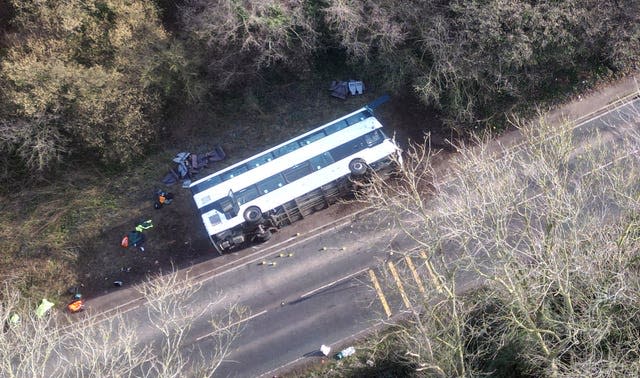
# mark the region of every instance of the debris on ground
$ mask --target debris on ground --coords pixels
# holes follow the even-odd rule
[[[166,185],[172,185],[182,180],[182,187],[188,187],[193,179],[203,168],[207,168],[209,163],[220,161],[225,159],[226,155],[221,146],[215,146],[213,150],[203,154],[199,154],[187,152],[180,152],[171,160],[177,165],[169,171],[161,181]]]
[[[173,193],[168,192],[159,189],[154,192],[154,207],[155,209],[159,209],[163,207],[164,205],[168,205],[172,202],[174,197]]]
[[[341,351],[335,355],[335,359],[340,360],[344,358],[352,355],[355,354],[355,348],[352,346]]]
[[[50,310],[54,305],[54,303],[49,301],[45,298],[43,298],[41,302],[35,311],[35,314],[37,318],[41,318],[49,312]]]
[[[144,252],[144,247],[141,245],[145,242],[145,237],[142,232],[138,231],[130,231],[123,237],[121,241],[121,245],[123,248],[127,248],[130,246],[141,248],[139,249]]]
[[[349,94],[352,96],[358,95],[362,95],[364,90],[364,83],[361,81],[352,80],[346,81],[337,81],[333,80],[328,90],[331,91],[331,96],[339,98],[344,100]]]
[[[72,294],[72,298],[71,302],[67,304],[67,310],[71,313],[76,313],[84,310],[84,305],[85,301],[79,289],[85,286],[81,282],[81,284],[69,288],[68,291],[69,294]]]
[[[78,299],[75,299],[67,305],[67,308],[70,313],[75,313],[80,312],[84,310],[84,299],[80,298],[76,298]]]
[[[147,230],[154,227],[151,219],[149,219],[144,221],[143,221],[136,225],[135,227],[135,231],[140,232],[144,232],[142,231]]]
[[[322,344],[320,348],[321,353],[325,356],[328,356],[330,353],[331,349],[330,347],[323,344]]]
[[[113,285],[117,287],[119,287],[123,286],[124,282],[120,280],[117,280],[113,282]]]

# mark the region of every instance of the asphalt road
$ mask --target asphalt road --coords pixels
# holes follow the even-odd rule
[[[210,314],[224,313],[227,306],[240,303],[248,312],[236,323],[242,326],[242,331],[232,345],[229,353],[215,375],[223,377],[238,377],[271,376],[302,363],[318,359],[320,344],[333,347],[333,353],[348,345],[353,338],[366,332],[384,320],[410,310],[415,304],[409,298],[420,297],[412,294],[429,289],[426,285],[427,278],[419,257],[410,258],[389,252],[414,249],[414,245],[389,223],[365,208],[356,215],[347,215],[304,235],[288,238],[282,236],[257,249],[243,251],[227,264],[212,271],[206,266],[194,267],[190,275],[202,285],[192,299],[193,306],[205,313],[194,323],[187,337],[187,349],[200,348],[205,362],[216,346],[209,323]],[[594,114],[595,118],[578,122],[573,135],[587,146],[594,139],[615,149],[616,141],[629,132],[637,132],[639,99],[632,102]],[[145,303],[133,293],[121,309],[126,309],[126,316],[142,320],[147,316]],[[139,339],[139,343],[154,343],[158,336],[150,326]],[[289,229],[295,233],[295,224]],[[511,149],[516,154],[517,145]],[[395,276],[395,271],[405,272]]]
[[[304,360],[316,358],[321,344],[333,346],[335,352],[347,345],[346,341],[365,331],[381,321],[418,305],[409,299],[421,297],[412,294],[427,282],[426,274],[419,259],[388,254],[391,250],[404,251],[415,249],[415,245],[381,220],[360,217],[342,227],[308,240],[294,247],[297,258],[289,260],[269,258],[279,264],[272,268],[248,264],[226,277],[224,285],[232,285],[235,280],[248,280],[256,283],[255,295],[241,302],[253,308],[257,316],[248,320],[244,331],[236,342],[227,362],[223,363],[218,371],[220,376],[247,376],[272,375]],[[614,151],[621,140],[630,133],[638,133],[640,122],[640,100],[636,99],[621,106],[598,113],[595,118],[578,122],[573,130],[573,140],[579,147],[575,153],[587,148]],[[202,349],[207,350],[206,339],[200,339]],[[510,153],[517,153],[519,147],[513,146]],[[320,251],[319,246],[327,246],[330,250]],[[405,273],[393,276],[393,270]]]

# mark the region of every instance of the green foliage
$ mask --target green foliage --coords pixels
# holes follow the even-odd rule
[[[640,39],[640,9],[638,3],[630,0],[613,2],[567,0],[557,1],[515,1],[507,0],[431,2],[386,0],[329,0],[324,10],[324,19],[336,44],[346,51],[353,65],[367,64],[377,69],[393,87],[408,82],[423,101],[442,110],[450,125],[483,126],[493,118],[500,117],[514,107],[530,106],[534,103],[563,93],[575,83],[602,72],[619,72],[637,68],[640,57],[638,46]]]
[[[106,162],[126,163],[141,155],[146,145],[155,135],[154,125],[164,100],[190,85],[188,80],[178,81],[190,76],[186,72],[190,64],[181,45],[172,41],[159,23],[156,9],[150,1],[132,2],[121,0],[104,1],[67,1],[61,2],[15,1],[14,33],[8,35],[8,49],[0,64],[0,84],[5,95],[0,101],[0,126],[3,132],[0,141],[0,150],[19,159],[31,171],[48,170],[68,154],[88,154]]]

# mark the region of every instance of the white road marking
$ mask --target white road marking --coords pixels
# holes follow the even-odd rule
[[[373,328],[388,324],[386,321],[377,322],[370,327],[366,329],[357,332],[346,337],[329,344],[329,345],[340,346],[344,344],[349,340],[354,340],[358,339],[369,332]],[[287,367],[295,364],[303,360],[307,360],[310,358],[302,356],[296,359],[280,366],[267,372],[260,375],[259,377],[273,377],[275,373]],[[325,358],[332,358],[329,356]]]
[[[309,296],[317,292],[326,288],[334,285],[342,281],[344,281],[361,274],[368,270],[370,268],[365,268],[363,269],[338,279],[322,286],[312,290],[306,293],[301,295],[300,298],[304,298]]]
[[[246,265],[253,264],[257,261],[264,260],[265,250],[274,249],[280,246],[280,245],[288,243],[292,238],[279,243],[273,245],[266,249],[258,251],[244,257],[244,258],[251,257],[256,257],[252,259],[238,264],[242,258],[228,263],[215,269],[220,270],[232,264],[237,264],[238,265],[203,278],[199,281],[197,279],[211,272],[205,272],[194,278],[196,282],[205,282],[211,279],[244,267]],[[319,236],[335,230],[335,229],[346,225],[352,222],[351,219],[345,222],[339,223],[369,209],[365,208],[354,213],[336,220],[334,223],[329,223],[330,227],[318,233],[312,234],[310,233],[322,228],[327,227],[327,225],[321,226],[309,231],[308,236],[299,240],[294,243],[287,246],[287,248],[290,248]]]
[[[199,337],[195,341],[200,341],[205,338],[212,336],[221,331],[223,331],[232,327],[248,321],[264,314],[267,313],[267,310],[264,310],[260,312],[238,321],[228,325],[227,326],[220,329]]]

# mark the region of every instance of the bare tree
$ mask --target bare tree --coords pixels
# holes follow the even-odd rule
[[[175,273],[157,276],[138,287],[139,292],[144,296],[148,303],[147,312],[149,321],[163,336],[159,350],[154,351],[155,357],[151,365],[150,376],[171,377],[179,377],[188,371],[194,371],[200,376],[212,376],[228,353],[231,344],[236,338],[242,327],[238,322],[239,318],[247,311],[242,307],[233,305],[226,309],[223,314],[217,314],[209,318],[208,322],[211,327],[211,336],[214,340],[216,347],[207,358],[206,362],[189,359],[188,355],[202,355],[200,350],[189,349],[189,354],[185,353],[190,329],[196,320],[207,316],[214,306],[221,304],[224,298],[221,294],[209,301],[202,303],[201,299],[195,300],[191,297],[200,289],[201,285],[193,282],[188,278]]]
[[[635,341],[639,335],[640,283],[636,261],[639,252],[637,210],[640,206],[638,195],[640,178],[640,135],[637,129],[640,112],[625,115],[626,122],[612,127],[585,129],[569,122],[555,128],[541,119],[534,122],[514,121],[520,128],[523,143],[510,150],[497,144],[479,143],[472,147],[460,146],[453,168],[444,175],[434,168],[428,146],[414,146],[407,153],[397,181],[392,183],[376,179],[369,189],[370,200],[395,219],[396,224],[426,257],[423,269],[432,284],[426,295],[413,298],[413,303],[422,303],[421,315],[410,318],[411,327],[400,332],[408,364],[440,376],[465,375],[495,371],[505,353],[512,352],[522,373],[555,376],[613,376],[636,375],[640,372],[637,357],[640,351]],[[421,257],[419,252],[406,252],[413,257]]]
[[[195,300],[194,295],[200,286],[175,270],[169,274],[153,277],[137,287],[145,300],[145,311],[132,311],[107,317],[98,316],[87,316],[80,320],[65,319],[54,314],[40,318],[14,307],[20,297],[17,291],[11,289],[6,284],[0,305],[0,317],[5,329],[0,335],[0,370],[5,377],[40,377],[63,376],[86,377],[157,377],[212,376],[229,351],[230,346],[242,329],[239,319],[245,312],[243,308],[235,305],[225,307],[219,306],[223,299],[220,295],[210,301]],[[205,355],[197,346],[189,332],[196,322],[210,325],[209,336],[215,347]],[[22,314],[20,321],[15,321],[15,314]]]

